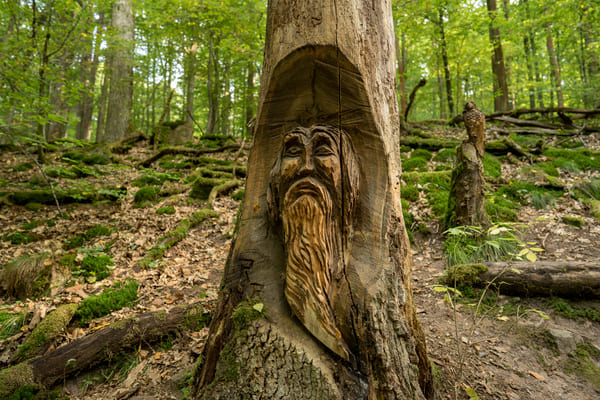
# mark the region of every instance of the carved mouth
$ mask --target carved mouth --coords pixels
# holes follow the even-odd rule
[[[290,205],[295,202],[299,199],[304,196],[308,196],[320,199],[324,198],[324,196],[327,190],[323,184],[317,180],[311,177],[307,177],[309,178],[304,178],[296,182],[290,186],[286,193],[284,201],[286,204]]]

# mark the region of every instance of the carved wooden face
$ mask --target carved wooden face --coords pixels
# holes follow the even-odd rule
[[[285,297],[293,313],[316,338],[344,359],[349,360],[349,351],[344,338],[339,329],[331,299],[336,298],[335,294],[344,274],[343,256],[344,246],[351,230],[351,216],[358,190],[358,165],[350,140],[344,132],[328,125],[315,125],[308,128],[300,127],[292,129],[284,135],[281,152],[272,170],[268,194],[269,209],[273,224],[282,224],[286,254]]]

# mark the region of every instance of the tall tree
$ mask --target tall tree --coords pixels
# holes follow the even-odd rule
[[[507,76],[504,60],[504,57],[499,27],[497,25],[497,7],[496,0],[486,0],[490,20],[489,31],[490,42],[493,48],[492,57],[492,69],[494,77],[494,110],[497,112],[505,111],[509,110]]]
[[[557,101],[558,107],[564,107],[564,102],[561,78],[560,69],[554,45],[554,41],[550,22],[548,22],[545,27],[546,33],[546,46],[547,48],[550,66],[550,72],[552,83],[556,90]]]
[[[133,87],[134,28],[133,0],[116,0],[112,8],[112,26],[115,30],[112,42],[108,65],[110,72],[110,79],[105,129],[104,133],[100,139],[104,142],[115,142],[125,137],[131,128],[131,122]]]
[[[424,336],[416,316],[410,286],[411,253],[401,211],[398,142],[399,118],[395,82],[394,35],[390,1],[279,0],[269,2],[265,51],[258,111],[244,204],[237,233],[226,264],[219,301],[202,358],[193,380],[194,394],[200,398],[338,399],[342,398],[419,399],[433,396],[430,365],[426,355]]]

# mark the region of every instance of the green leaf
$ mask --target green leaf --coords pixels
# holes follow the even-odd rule
[[[544,249],[535,247],[530,248],[529,250],[537,252],[541,252],[545,251]]]
[[[510,271],[517,274],[521,274],[522,272],[522,271],[516,268],[510,268]]]
[[[259,313],[263,313],[262,312],[264,308],[264,304],[262,303],[257,303],[253,305],[253,309],[259,312]]]
[[[537,260],[537,256],[532,252],[528,252],[526,255],[527,260],[529,260],[531,262],[535,262]]]
[[[448,291],[448,287],[439,285],[435,285],[437,286],[433,286],[433,290],[437,292],[446,292]]]
[[[469,387],[465,387],[465,392],[470,396],[469,400],[479,400],[479,398],[477,394],[473,388]]]

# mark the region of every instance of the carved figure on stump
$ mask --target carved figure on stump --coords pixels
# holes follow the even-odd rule
[[[462,114],[465,127],[467,131],[468,139],[475,147],[479,156],[483,159],[485,151],[485,126],[486,128],[485,114],[481,112],[473,101],[470,101],[465,104],[464,109]]]
[[[451,185],[445,222],[447,227],[462,225],[471,225],[484,226],[489,223],[485,209],[484,202],[485,198],[484,191],[483,165],[482,160],[485,155],[485,114],[481,112],[472,100],[466,103],[462,114],[468,137],[457,150],[457,163],[452,175]]]
[[[313,335],[342,358],[349,360],[349,350],[336,321],[332,303],[344,273],[344,249],[352,231],[352,216],[359,188],[359,170],[353,147],[347,133],[327,125],[314,125],[309,128],[298,127],[285,134],[281,152],[271,172],[268,200],[272,223],[276,226],[282,222],[287,252],[285,287],[285,296],[294,314]]]

